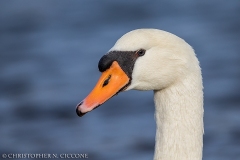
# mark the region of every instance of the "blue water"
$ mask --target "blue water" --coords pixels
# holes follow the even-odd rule
[[[240,1],[223,1],[215,0],[209,1],[205,0],[197,2],[188,0],[180,1],[144,1],[131,0],[112,1],[48,0],[35,1],[25,0],[1,0],[0,5],[0,118],[0,154],[7,153],[50,153],[54,154],[69,153],[87,153],[90,160],[144,160],[153,158],[155,130],[153,92],[130,91],[122,93],[114,97],[99,108],[81,118],[76,116],[75,107],[91,90],[98,79],[99,75],[97,64],[102,55],[110,49],[118,38],[128,31],[139,28],[157,28],[171,32],[181,37],[193,46],[200,61],[203,73],[205,98],[205,114],[204,118],[205,126],[203,159],[208,160],[233,160],[240,159],[240,41]]]

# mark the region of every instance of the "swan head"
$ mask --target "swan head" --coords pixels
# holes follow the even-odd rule
[[[99,70],[102,74],[95,87],[85,99],[77,105],[76,113],[80,116],[82,116],[86,113],[98,107],[113,96],[122,91],[134,89],[139,90],[160,90],[168,87],[173,84],[186,75],[195,67],[194,63],[198,63],[191,47],[182,39],[170,33],[155,29],[138,29],[127,33],[121,37],[109,51],[109,52],[100,59],[98,66]]]

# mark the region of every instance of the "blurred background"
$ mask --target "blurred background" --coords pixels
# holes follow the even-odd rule
[[[81,118],[76,115],[75,106],[92,90],[100,75],[97,66],[98,62],[102,55],[106,53],[123,34],[137,28],[155,28],[165,30],[177,35],[186,40],[195,50],[200,61],[203,73],[205,98],[205,127],[203,160],[235,160],[240,158],[240,38],[240,0],[225,1],[213,0],[192,1],[188,0],[176,1],[123,0],[119,1],[105,0],[101,1],[93,0],[82,1],[78,0],[43,0],[39,1],[23,0],[0,0],[0,154],[7,153],[87,153],[90,160],[144,160],[153,158],[154,150],[155,129],[153,92],[128,91],[115,96],[99,108]]]

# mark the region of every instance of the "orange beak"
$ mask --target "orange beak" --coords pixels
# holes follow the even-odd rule
[[[103,72],[101,76],[93,90],[90,93],[82,102],[78,104],[76,111],[79,116],[83,116],[86,113],[94,109],[105,102],[120,91],[124,89],[124,87],[128,84],[130,79],[129,78],[119,65],[118,62],[114,61],[110,67],[110,68]]]

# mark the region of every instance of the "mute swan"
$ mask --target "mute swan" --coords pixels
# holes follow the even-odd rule
[[[77,105],[76,113],[81,116],[102,104],[110,98],[120,92],[132,89],[141,90],[154,90],[155,116],[157,126],[156,133],[156,139],[154,160],[198,160],[202,159],[203,136],[203,91],[201,71],[199,63],[191,46],[182,39],[170,33],[161,30],[153,29],[138,29],[127,33],[119,39],[106,55],[101,58],[98,65],[99,69],[102,74],[94,89],[82,102]]]

